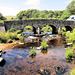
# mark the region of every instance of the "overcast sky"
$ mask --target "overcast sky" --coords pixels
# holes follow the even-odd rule
[[[65,10],[67,5],[73,0],[0,0],[0,12],[5,16],[16,16],[17,13],[19,13],[19,11],[23,10],[32,9],[45,10]]]

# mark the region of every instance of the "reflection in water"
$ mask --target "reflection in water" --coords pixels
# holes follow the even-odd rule
[[[0,57],[1,58],[0,61],[1,59],[0,63],[0,67],[3,67],[5,65],[6,61],[2,58]]]
[[[63,75],[69,75],[71,69],[74,68],[75,68],[74,64],[73,63],[69,63],[65,62],[65,51],[63,47],[59,46],[58,46],[54,48],[49,48],[48,51],[42,52],[44,53],[48,53],[46,54],[45,55],[41,53],[41,50],[36,50],[36,58],[35,56],[33,60],[30,56],[29,58],[29,54],[30,50],[28,49],[18,49],[6,50],[7,53],[4,55],[2,55],[2,59],[3,58],[7,61],[5,65],[2,67],[0,67],[0,75],[9,75],[7,74],[12,75],[40,75],[38,74],[40,73],[36,72],[42,68],[44,70],[49,70],[47,71],[51,73],[51,75],[57,75],[55,70],[54,66],[61,66],[65,69],[66,68],[68,68],[67,71],[64,72]],[[26,51],[23,51],[24,50]]]

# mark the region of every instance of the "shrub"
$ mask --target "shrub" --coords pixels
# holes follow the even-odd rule
[[[34,49],[29,52],[29,56],[35,56],[36,55],[36,51]]]
[[[73,69],[70,73],[70,75],[75,75],[75,69]]]
[[[48,47],[47,41],[45,40],[44,39],[41,43],[41,47],[45,49]]]
[[[12,43],[12,40],[10,39],[9,38],[7,42],[9,43]]]
[[[73,49],[69,47],[67,48],[66,49],[66,57],[69,58],[71,56],[73,56]]]
[[[47,25],[41,29],[43,30],[41,31],[52,31],[52,27],[48,25]]]
[[[66,37],[69,37],[70,35],[70,31],[67,31],[66,33]]]
[[[66,31],[66,28],[64,27],[61,28],[63,29],[61,30]]]
[[[17,34],[21,34],[22,31],[21,30],[17,30],[16,33]]]
[[[24,31],[27,31],[32,32],[33,31],[33,27],[31,26],[26,26],[24,29]]]
[[[10,28],[12,29],[8,30],[8,32],[15,32],[17,30],[14,28]]]
[[[20,35],[22,34],[18,34],[17,37],[19,40],[23,40],[22,36]]]

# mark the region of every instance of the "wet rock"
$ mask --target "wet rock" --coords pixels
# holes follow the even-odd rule
[[[63,68],[59,66],[56,66],[54,67],[56,72],[59,73],[63,73],[64,71],[64,69]]]
[[[2,51],[3,50],[0,50],[0,54]]]
[[[6,53],[5,51],[4,53],[1,49],[0,51],[0,57],[3,56],[1,55]]]
[[[5,65],[6,61],[1,57],[0,58],[0,67],[3,67]]]
[[[0,58],[2,55],[2,53],[0,53]]]
[[[48,69],[41,69],[37,71],[40,75],[50,75],[50,73]]]
[[[41,46],[36,48],[39,49],[39,50],[43,48]]]
[[[23,45],[25,44],[20,42],[20,43],[18,44]]]

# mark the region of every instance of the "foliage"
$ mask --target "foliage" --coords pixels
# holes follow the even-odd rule
[[[45,41],[44,39],[41,43],[41,47],[43,48],[47,48],[48,46],[46,39]]]
[[[18,34],[17,37],[19,40],[23,40],[22,36],[20,35],[22,34]]]
[[[63,11],[56,11],[48,10],[50,11],[45,10],[41,11],[36,9],[27,9],[29,10],[21,11],[17,14],[17,18],[22,19],[43,19],[54,18],[58,18],[56,19],[60,18],[63,13]]]
[[[66,33],[66,37],[69,37],[70,35],[70,31],[67,31]]]
[[[24,31],[27,31],[32,32],[33,31],[33,27],[31,26],[26,26],[24,29]]]
[[[36,53],[36,52],[33,48],[29,53],[30,57],[31,55],[35,55]]]
[[[43,30],[41,31],[52,31],[52,27],[48,25],[47,25],[41,29]]]
[[[7,42],[9,43],[12,43],[12,40],[10,39],[9,38]]]
[[[73,49],[69,47],[65,49],[66,51],[66,57],[74,56],[73,55]]]
[[[70,73],[70,75],[75,75],[75,69],[73,69]]]
[[[1,12],[0,14],[0,20],[6,20],[6,19],[2,14]]]
[[[72,14],[70,15],[75,15],[75,0],[73,0],[67,7],[66,9]]]
[[[65,19],[64,20],[70,17],[71,15],[71,13],[67,10],[65,10],[62,15],[61,18],[61,19]]]
[[[66,31],[66,28],[64,27],[61,28],[63,29],[61,30]]]
[[[17,37],[20,41],[21,40],[23,39],[21,35],[20,35],[15,32],[3,32],[5,33],[0,32],[0,39],[1,43],[5,43],[9,41],[9,39],[14,40],[15,39],[16,41]]]
[[[21,30],[17,30],[16,32],[17,34],[21,34],[23,32]]]
[[[15,32],[17,30],[14,28],[9,29],[11,30],[7,30],[10,32]]]

